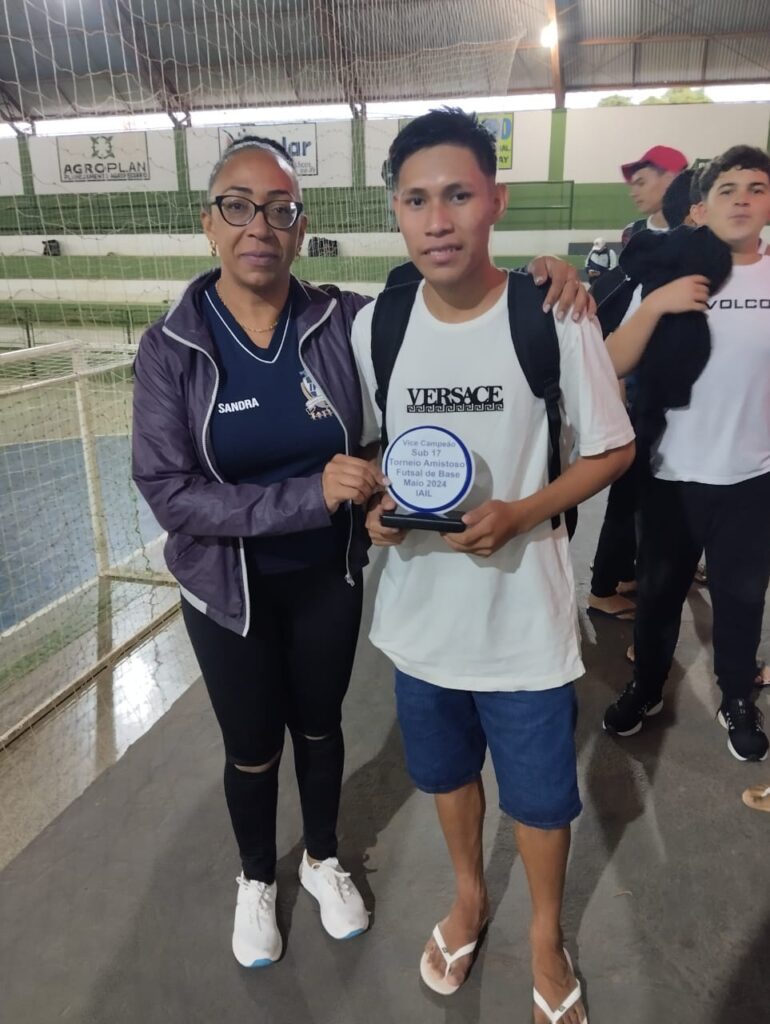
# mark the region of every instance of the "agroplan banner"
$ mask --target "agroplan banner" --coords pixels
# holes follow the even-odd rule
[[[64,192],[110,192],[176,190],[178,186],[173,132],[169,131],[96,133],[29,140],[36,193]]]
[[[146,133],[124,133],[120,134],[102,134],[57,138],[57,147],[60,181],[64,183],[118,181],[151,181],[150,163]]]

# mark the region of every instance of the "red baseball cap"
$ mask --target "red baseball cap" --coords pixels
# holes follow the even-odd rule
[[[656,145],[649,149],[638,159],[632,162],[621,165],[621,171],[627,183],[642,165],[651,164],[663,171],[674,173],[679,173],[688,167],[688,161],[683,153],[675,149],[661,145]]]

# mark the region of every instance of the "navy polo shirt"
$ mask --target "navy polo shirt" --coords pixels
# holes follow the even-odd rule
[[[254,483],[264,486],[290,478],[303,477],[319,473],[334,454],[345,453],[344,430],[328,401],[320,392],[300,362],[296,324],[291,312],[294,283],[266,350],[255,346],[218,296],[213,284],[205,291],[202,301],[204,317],[216,344],[219,358],[220,382],[210,423],[210,436],[213,455],[225,480],[234,483]],[[326,563],[344,555],[348,534],[348,515],[344,507],[335,514],[329,527],[288,534],[246,538],[246,553],[250,566],[263,574],[289,571]]]

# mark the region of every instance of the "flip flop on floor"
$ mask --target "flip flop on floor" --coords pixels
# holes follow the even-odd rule
[[[637,583],[634,579],[633,581],[623,581],[619,582],[616,588],[616,593],[621,596],[631,599],[635,597],[637,593]]]
[[[431,973],[431,967],[427,952],[423,952],[420,964],[420,972],[423,982],[433,991],[441,995],[450,995],[455,993],[467,980],[486,932],[488,922],[484,922],[475,940],[459,948],[453,954],[449,952],[438,924],[434,927],[432,936],[445,961],[445,970],[443,978],[438,978]],[[457,985],[450,984],[448,980],[450,968],[458,959],[473,953],[471,965],[464,979]]]
[[[562,1021],[567,1012],[582,998],[582,988],[580,983],[575,975],[575,986],[568,996],[564,999],[558,1007],[552,1009],[540,994],[537,989],[533,987],[533,998],[536,1005],[547,1018],[549,1024],[557,1024]],[[570,970],[574,974],[574,970],[569,953],[565,947],[563,951]],[[588,1019],[584,1011],[580,1017],[580,1024],[588,1024]]]
[[[758,785],[745,790],[742,796],[743,803],[753,809],[768,812],[770,812],[770,785],[766,786]]]
[[[589,614],[610,619],[617,621],[630,622],[634,622],[635,610],[632,608],[621,609],[616,612],[609,612],[589,605],[586,610]]]

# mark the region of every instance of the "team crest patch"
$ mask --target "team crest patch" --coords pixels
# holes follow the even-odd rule
[[[311,418],[315,420],[323,419],[333,415],[333,411],[326,397],[318,387],[315,381],[303,370],[300,375],[301,377],[301,389],[306,401],[305,410]]]

